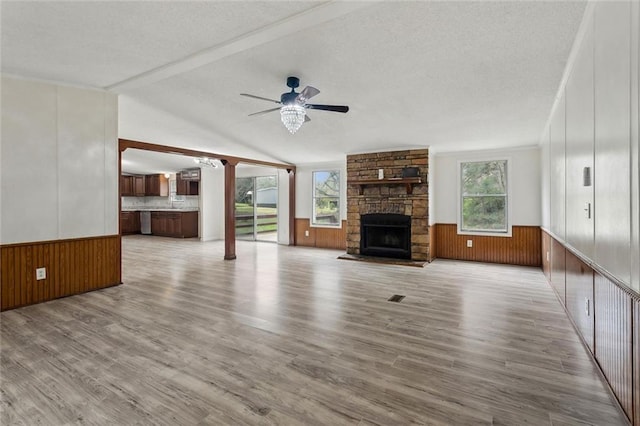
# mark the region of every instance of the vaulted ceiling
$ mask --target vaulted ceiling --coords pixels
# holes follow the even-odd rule
[[[121,137],[252,158],[301,164],[342,159],[346,153],[429,146],[435,151],[447,151],[528,146],[537,144],[557,91],[586,3],[525,1],[475,2],[446,1],[392,2],[211,1],[207,2],[46,1],[42,2],[1,1],[1,64],[3,73],[67,84],[106,89],[119,94],[119,133]],[[309,110],[310,119],[294,136],[281,123],[278,111],[248,118],[251,113],[278,106],[268,102],[239,96],[243,92],[277,100],[288,89],[284,83],[289,75],[300,77],[302,87],[309,84],[320,90],[313,103],[350,105],[348,114]]]

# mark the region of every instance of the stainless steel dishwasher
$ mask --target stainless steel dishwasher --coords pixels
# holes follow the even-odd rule
[[[145,235],[151,234],[151,212],[149,211],[140,211],[140,216],[141,234],[147,234]]]

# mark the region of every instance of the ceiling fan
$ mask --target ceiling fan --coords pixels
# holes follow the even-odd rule
[[[312,104],[307,103],[308,100],[321,92],[312,86],[306,86],[300,93],[294,91],[299,85],[299,79],[296,77],[287,77],[287,86],[291,88],[291,92],[287,92],[282,94],[279,101],[254,95],[243,93],[240,94],[244,96],[267,101],[282,105],[281,107],[274,108],[249,114],[249,116],[259,115],[275,111],[280,109],[281,115],[281,119],[286,128],[293,134],[300,128],[303,123],[311,120],[306,114],[306,109],[312,109],[337,112],[346,113],[350,108],[347,106]]]

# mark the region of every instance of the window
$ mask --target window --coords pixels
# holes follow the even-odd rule
[[[493,233],[510,235],[508,191],[508,160],[493,160],[491,161],[460,162],[460,202],[458,232],[463,233]]]
[[[328,171],[313,171],[313,208],[312,225],[339,227],[341,226],[340,215],[340,172],[337,169]]]

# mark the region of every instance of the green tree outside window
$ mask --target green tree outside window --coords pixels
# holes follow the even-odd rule
[[[313,186],[314,190],[313,197],[313,213],[312,224],[316,225],[333,226],[340,226],[340,172],[337,170],[329,171],[317,171],[313,172]]]
[[[507,213],[507,160],[493,161],[469,162],[461,163],[461,227],[461,231],[496,232],[508,232]]]

